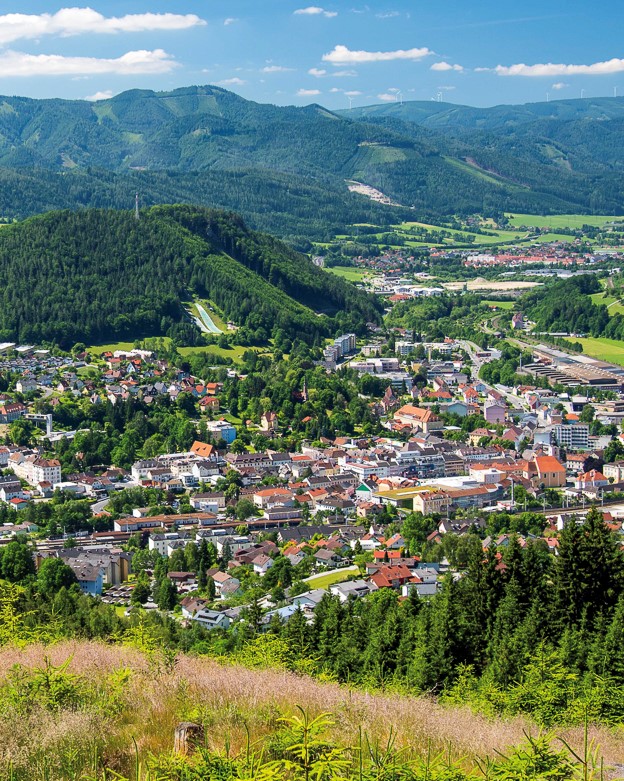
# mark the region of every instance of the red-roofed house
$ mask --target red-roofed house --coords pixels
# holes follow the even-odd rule
[[[594,469],[593,469],[585,473],[579,474],[575,481],[575,486],[577,490],[586,491],[595,491],[609,485],[609,480],[600,472]]]
[[[371,581],[379,588],[392,588],[397,590],[410,581],[413,577],[412,573],[408,567],[402,564],[393,565],[391,564],[382,567],[371,576]]]
[[[546,488],[556,488],[565,487],[566,483],[566,469],[558,459],[553,456],[537,456],[528,464],[529,470],[529,476],[537,486],[543,486]]]
[[[443,421],[429,409],[420,408],[410,404],[406,404],[394,413],[394,418],[398,423],[411,426],[425,433],[443,429],[444,425]]]

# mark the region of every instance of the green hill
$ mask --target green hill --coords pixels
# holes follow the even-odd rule
[[[501,199],[506,189],[518,185],[543,203],[533,211],[544,213],[550,209],[566,211],[561,200],[576,201],[581,212],[598,213],[600,202],[622,213],[621,171],[623,166],[621,148],[624,137],[624,98],[591,98],[580,100],[564,100],[522,105],[504,105],[487,108],[477,108],[444,103],[420,101],[369,106],[348,112],[337,112],[343,116],[377,125],[419,141],[428,133],[430,142],[450,161],[460,160],[476,176],[485,172],[500,178]]]
[[[0,230],[0,339],[27,341],[54,341],[66,346],[78,341],[93,342],[166,334],[191,343],[200,337],[185,312],[183,302],[195,297],[210,299],[241,327],[240,338],[262,343],[278,330],[311,342],[343,328],[362,330],[368,320],[379,320],[378,302],[348,283],[325,273],[304,257],[270,236],[250,231],[239,217],[230,213],[189,206],[159,206],[143,212],[138,222],[131,212],[98,209],[49,213]]]
[[[158,93],[146,90],[132,90],[105,101],[38,100],[14,97],[0,99],[0,216],[22,217],[50,209],[83,206],[129,208],[137,188],[145,205],[186,202],[237,210],[257,229],[269,230],[304,248],[307,239],[329,240],[356,222],[385,226],[404,220],[454,214],[517,212],[546,213],[622,213],[624,189],[620,176],[624,99],[595,99],[479,109],[430,101],[367,107],[347,112],[332,112],[320,106],[284,107],[254,103],[218,87],[199,86]],[[402,207],[383,206],[348,190],[349,179],[380,189]]]

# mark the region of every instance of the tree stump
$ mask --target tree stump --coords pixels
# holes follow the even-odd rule
[[[174,753],[184,756],[189,755],[199,746],[203,745],[204,739],[204,730],[202,726],[196,723],[190,722],[182,722],[176,727],[174,735]]]

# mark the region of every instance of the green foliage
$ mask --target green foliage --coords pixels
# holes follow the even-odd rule
[[[0,550],[0,570],[1,574],[4,579],[14,583],[23,582],[29,576],[35,574],[35,566],[31,549],[24,540],[16,540],[8,543],[8,545]]]
[[[569,333],[572,329],[575,333],[610,336],[613,327],[606,306],[596,306],[589,295],[601,291],[599,280],[593,275],[582,275],[556,282],[543,288],[530,291],[522,296],[519,306],[531,320],[536,322],[536,330]]]
[[[50,557],[43,560],[39,568],[37,575],[37,587],[41,595],[46,598],[50,599],[59,592],[61,588],[68,588],[77,582],[77,578],[73,570],[59,558]]]
[[[215,301],[227,317],[244,326],[239,337],[264,343],[275,328],[311,341],[341,328],[362,329],[366,321],[380,319],[376,301],[344,281],[333,279],[306,259],[270,237],[253,233],[235,216],[213,210],[182,206],[152,208],[138,223],[130,213],[101,210],[53,213],[5,228],[0,235],[0,267],[3,273],[5,306],[1,307],[0,334],[21,341],[51,341],[67,346],[80,339],[90,343],[165,334],[187,319],[182,302],[195,295]],[[186,342],[200,339],[188,324]],[[21,430],[14,432],[19,441],[30,434]],[[319,319],[315,311],[328,315]]]

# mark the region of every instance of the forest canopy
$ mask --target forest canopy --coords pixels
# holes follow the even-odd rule
[[[309,259],[271,237],[250,231],[240,218],[230,213],[190,206],[161,206],[142,212],[138,222],[130,211],[96,210],[53,212],[0,230],[0,266],[3,283],[0,289],[0,339],[27,342],[55,342],[65,347],[79,341],[89,343],[167,334],[177,324],[184,323],[193,328],[183,304],[196,297],[213,301],[228,318],[267,339],[277,330],[312,343],[343,329],[362,331],[368,321],[379,321],[379,305],[371,296],[313,266]]]

